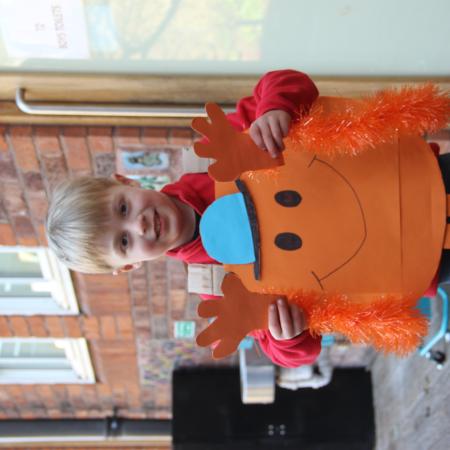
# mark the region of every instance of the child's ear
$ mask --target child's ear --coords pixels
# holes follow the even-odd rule
[[[118,275],[119,273],[123,273],[131,271],[139,268],[142,266],[142,262],[137,262],[139,263],[127,264],[117,269],[113,272],[113,275]]]
[[[134,187],[140,187],[140,185],[138,181],[133,179],[131,179],[123,175],[118,173],[114,173],[113,176],[114,179],[120,183],[126,185]]]

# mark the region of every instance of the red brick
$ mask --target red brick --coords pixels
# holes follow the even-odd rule
[[[127,339],[132,339],[133,337],[134,331],[133,322],[131,316],[125,315],[120,315],[116,317],[116,321],[119,333],[120,333],[120,337]]]
[[[86,410],[87,409],[75,409],[74,413],[74,417],[77,419],[92,419],[91,412]],[[82,446],[83,450],[91,450],[91,449],[83,447]],[[69,449],[61,449],[64,450],[76,450],[71,448]],[[97,418],[99,417],[94,417]]]
[[[134,323],[135,327],[144,328],[148,328],[150,324],[150,310],[148,306],[147,305],[143,307],[142,306],[138,307],[137,306],[133,308],[134,314]]]
[[[13,335],[11,332],[8,321],[5,316],[0,316],[0,336],[3,337],[9,337]],[[0,402],[1,404],[1,399]]]
[[[39,243],[36,237],[32,236],[25,236],[19,237],[18,235],[17,240],[17,242],[19,245],[32,247],[33,246],[37,246]]]
[[[6,390],[10,399],[13,400],[18,403],[24,403],[22,385],[6,385]]]
[[[65,331],[62,324],[61,320],[62,318],[58,316],[49,316],[45,317],[46,326],[50,337],[58,338],[61,337],[65,337]]]
[[[0,196],[0,223],[8,223],[9,221],[9,219],[3,203],[3,200]]]
[[[26,190],[36,191],[40,191],[45,192],[45,189],[41,173],[39,172],[24,172],[23,174],[23,178]]]
[[[33,225],[31,221],[28,217],[24,216],[11,216],[11,223],[15,231],[16,236],[17,240],[20,245],[29,246],[34,246],[38,245],[38,243]]]
[[[138,420],[141,419],[145,419],[149,417],[147,413],[138,408],[139,409],[129,409],[123,412],[123,417],[125,417],[129,419],[134,419]]]
[[[12,229],[11,225],[7,224],[0,224],[0,245],[6,245],[11,246],[16,245],[16,239]]]
[[[84,397],[84,386],[82,385],[68,385],[67,387],[67,391],[70,403],[73,405],[76,410],[82,410],[86,409],[86,404],[83,397]]]
[[[162,315],[167,313],[167,297],[164,295],[152,295],[151,300],[151,313],[154,314]]]
[[[9,419],[9,420],[17,418],[20,418],[20,414],[16,411],[14,409],[14,411],[8,406],[13,406],[13,402],[8,402],[11,404],[9,405],[2,405],[2,407],[0,410],[0,420],[5,420]],[[11,450],[16,450],[13,448],[11,448]]]
[[[149,342],[152,338],[152,334],[150,326],[147,325],[146,327],[134,327],[135,334],[140,341],[141,342]]]
[[[149,289],[152,295],[162,295],[166,296],[168,292],[168,281],[165,275],[161,276],[159,274],[153,273],[152,273],[150,277],[149,285]]]
[[[53,393],[53,397],[56,403],[56,407],[60,410],[60,415],[68,417],[72,416],[74,412],[74,408],[70,403],[67,392],[67,386],[59,384],[53,385],[51,387]],[[50,409],[49,412],[50,414]]]
[[[170,292],[170,300],[169,298],[171,308],[172,318],[179,320],[183,318],[187,302],[187,293],[185,289],[184,290],[176,289],[172,289]]]
[[[27,196],[27,201],[29,208],[31,216],[35,221],[42,223],[45,221],[47,210],[48,205],[48,201],[46,196],[44,192],[35,191],[37,192],[29,192]]]
[[[86,407],[86,409],[91,410],[96,409],[98,413],[100,413],[100,409],[99,408],[100,404],[99,399],[97,393],[97,389],[95,385],[83,385],[82,388],[82,393]]]
[[[5,209],[9,214],[14,215],[23,215],[27,213],[27,207],[24,198],[23,190],[22,189],[18,182],[9,181],[2,184],[2,195]]]
[[[48,418],[51,419],[57,419],[68,418],[72,418],[72,414],[62,413],[59,408],[49,408],[51,409],[47,409]]]
[[[105,381],[112,386],[116,391],[116,387],[122,388],[126,385],[139,384],[139,377],[138,372],[136,350],[134,341],[122,339],[118,340],[101,340],[97,341],[97,348],[102,358],[102,365]]]
[[[131,307],[130,303],[130,294],[128,284],[128,279],[126,275],[120,275],[116,276],[108,275],[89,275],[83,277],[83,282],[82,286],[78,286],[77,292],[83,305],[89,304],[88,308],[90,313],[96,315],[108,315],[116,313],[128,313]]]
[[[4,153],[0,152],[0,178],[3,182],[8,181],[13,181],[13,182],[18,180],[18,176],[17,172],[12,156],[8,153]]]
[[[113,316],[102,316],[98,319],[100,319],[101,333],[103,339],[116,339],[117,337],[116,326],[115,321]]]
[[[133,289],[132,292],[133,305],[136,306],[146,306],[149,304],[148,293],[146,290],[139,290]]]
[[[109,385],[102,383],[98,383],[96,384],[97,396],[98,398],[103,410],[111,410],[114,408],[113,395],[111,387]]]
[[[45,226],[42,224],[41,224],[37,226],[37,232],[39,244],[41,246],[48,247],[48,243],[46,234],[45,230]]]
[[[34,385],[34,388],[37,393],[42,401],[48,412],[48,410],[49,410],[58,408],[58,404],[55,400],[54,398],[54,394],[52,388],[48,385],[43,385]]]
[[[48,337],[48,333],[45,326],[45,321],[44,317],[40,316],[31,316],[26,318],[30,329],[31,331],[31,335],[37,337]]]
[[[87,145],[86,136],[86,129],[83,127],[64,127],[63,140],[67,163],[69,170],[75,173],[83,172],[88,173],[91,169],[90,156]]]
[[[26,321],[24,317],[18,316],[11,316],[9,317],[10,327],[11,329],[14,335],[14,336],[21,337],[28,337],[30,336],[30,332]]]
[[[88,339],[98,339],[100,336],[100,329],[99,325],[98,318],[94,316],[86,316],[82,318],[82,320],[83,336]]]
[[[43,410],[44,406],[39,394],[36,390],[34,385],[22,385],[21,388],[23,393],[23,397],[24,399],[27,403],[31,410]]]
[[[79,316],[65,316],[61,318],[63,319],[63,325],[66,330],[66,335],[69,337],[82,337],[83,335],[81,330],[80,321],[78,317]]]
[[[150,320],[151,318],[151,331],[153,339],[167,339],[172,332],[168,330],[168,322],[166,314],[152,314]]]
[[[142,280],[146,280],[147,278],[147,269],[145,264],[142,265],[142,266],[128,273],[133,281]]]
[[[164,386],[156,391],[155,394],[155,398],[156,408],[166,409],[170,409],[171,403],[171,395],[170,386]]]
[[[147,292],[148,287],[147,286],[147,279],[145,278],[132,278],[132,287],[134,292]]]
[[[114,149],[112,135],[112,129],[109,127],[90,127],[88,130],[88,142],[89,148],[92,153],[112,153]]]
[[[103,408],[99,409],[98,405],[93,405],[93,409],[87,409],[82,412],[86,415],[84,415],[84,418],[89,419],[102,419],[112,414],[109,413],[108,415],[108,411],[104,411]],[[92,448],[88,450],[96,450],[98,449]],[[78,450],[76,449],[68,449],[71,450]],[[77,411],[75,411],[75,414],[77,414]]]
[[[136,410],[141,409],[142,405],[141,394],[139,383],[135,385],[128,385],[127,388],[127,394],[128,408],[131,409]]]
[[[0,152],[7,152],[8,150],[8,145],[6,140],[5,137],[7,130],[6,132],[6,127],[2,126],[0,126]]]
[[[8,401],[2,401],[1,406],[2,404],[2,408],[10,418],[19,417],[20,417],[20,413],[18,408],[17,407],[16,403],[10,400],[6,400]]]
[[[141,129],[137,127],[117,127],[115,130],[115,140],[118,145],[137,145],[141,143],[140,140]]]
[[[143,132],[141,140],[144,144],[152,146],[163,145],[168,145],[168,133],[169,129],[167,128],[145,127],[147,128],[143,128]]]
[[[58,155],[61,153],[61,149],[59,139],[60,131],[58,127],[48,126],[38,126],[34,128],[35,144],[40,154],[51,155]]]
[[[42,417],[42,414],[40,412],[33,410],[27,409],[23,409],[23,407],[20,411],[20,419],[25,420],[35,420],[41,417]]]
[[[51,190],[60,182],[61,182],[68,178],[68,173],[66,163],[64,158],[62,155],[58,156],[50,156],[46,155],[41,157],[41,161],[43,168],[43,174],[47,181],[49,185]]]
[[[127,394],[125,388],[119,385],[114,387],[113,392],[113,398],[114,404],[116,408],[121,408],[126,410],[128,407],[127,398]]]
[[[109,397],[113,398],[112,397],[112,389],[110,385],[102,383],[97,383],[96,386],[97,391],[97,395],[102,398]]]
[[[53,397],[53,392],[50,386],[48,385],[42,384],[44,385],[35,385],[36,392],[38,392],[39,396],[44,399],[47,398],[52,399]]]
[[[183,146],[191,146],[193,142],[193,137],[192,132],[190,129],[184,128],[175,128],[171,130],[169,139],[169,143],[171,144]]]
[[[31,171],[29,170],[39,171],[39,164],[32,139],[32,134],[31,127],[27,126],[16,126],[10,128],[10,136],[16,158],[17,164],[23,171]]]

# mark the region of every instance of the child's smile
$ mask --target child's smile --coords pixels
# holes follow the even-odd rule
[[[173,198],[163,193],[144,189],[126,184],[113,187],[110,191],[110,215],[107,228],[101,233],[100,244],[105,250],[105,256],[111,266],[123,270],[128,270],[139,266],[141,262],[158,258],[167,252],[187,242],[192,235],[195,225],[195,217],[192,209]]]

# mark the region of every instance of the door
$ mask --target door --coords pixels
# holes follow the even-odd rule
[[[450,77],[450,30],[447,24],[450,17],[450,3],[446,0],[431,0],[426,4],[420,0],[377,1],[335,0],[176,0],[0,0],[0,22],[2,34],[0,41],[0,93],[2,122],[37,123],[47,120],[36,113],[26,116],[18,110],[13,101],[20,86],[26,103],[40,102],[51,106],[55,101],[87,106],[136,105],[174,107],[199,107],[206,101],[215,101],[226,105],[249,93],[258,76],[268,70],[289,67],[307,72],[313,76],[323,94],[358,95],[388,85],[432,79],[448,89]],[[66,111],[52,118],[52,123],[110,123],[119,121],[124,124],[187,124],[189,120],[182,117],[151,117],[125,112],[115,119],[95,113],[74,116]]]

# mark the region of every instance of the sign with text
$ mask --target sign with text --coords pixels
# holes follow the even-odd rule
[[[9,56],[19,58],[32,58],[85,59],[90,57],[84,8],[81,0],[0,0],[1,15],[0,22],[4,45]]]

